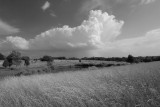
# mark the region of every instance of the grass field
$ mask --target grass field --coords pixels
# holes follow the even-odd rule
[[[96,69],[98,68],[92,66],[105,67],[113,66],[122,65],[126,64],[126,62],[122,62],[108,61],[102,61],[86,60],[82,60],[82,62],[79,62],[79,60],[54,60],[53,64],[54,68],[55,69],[49,69],[47,66],[47,62],[43,62],[38,60],[39,61],[35,62],[30,61],[30,65],[28,67],[24,66],[24,62],[22,62],[20,66],[17,67],[13,66],[11,68],[7,68],[7,69],[3,67],[2,66],[3,61],[0,61],[0,78],[3,78],[7,76],[16,76],[21,74],[22,75],[31,75],[36,74],[53,73],[69,71],[76,71],[81,70],[85,71],[89,69]],[[77,65],[79,66],[76,66]]]
[[[116,67],[106,68],[95,70],[89,70],[84,72],[80,71],[76,72],[65,72],[53,74],[49,74],[15,77],[8,77],[0,81],[0,107],[159,107],[160,105],[160,62],[154,62],[150,63],[145,63],[122,66]]]

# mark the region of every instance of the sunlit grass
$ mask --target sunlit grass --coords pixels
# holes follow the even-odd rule
[[[13,77],[9,77],[4,80],[0,82],[0,107],[133,107],[137,106],[142,107],[153,107],[160,106],[160,76],[160,62],[153,62],[155,63],[141,64],[119,67],[109,68],[97,70],[93,70],[82,72],[83,71],[73,72],[69,72],[53,74],[37,75],[29,76]]]

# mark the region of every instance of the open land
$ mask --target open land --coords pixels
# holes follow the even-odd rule
[[[3,78],[7,76],[14,76],[27,75],[40,74],[49,73],[53,73],[69,71],[86,70],[91,69],[95,69],[103,67],[117,66],[129,64],[125,62],[108,61],[104,61],[88,60],[82,60],[80,63],[79,60],[54,60],[53,65],[54,68],[50,69],[47,66],[47,62],[43,62],[39,60],[36,61],[32,60],[30,62],[30,66],[26,67],[25,65],[24,67],[24,62],[22,62],[20,66],[16,67],[17,66],[13,66],[7,69],[3,67],[2,66],[3,61],[0,62],[0,78]]]
[[[7,77],[0,81],[0,106],[3,107],[159,107],[160,105],[160,66],[160,62],[150,62],[152,63],[147,63],[133,64],[124,66],[112,67],[107,67],[96,69],[89,69],[82,73],[83,69],[76,72],[65,72],[42,74],[37,74],[29,76],[25,76],[23,75],[19,77]]]

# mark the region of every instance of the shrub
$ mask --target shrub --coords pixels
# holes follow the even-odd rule
[[[29,66],[30,64],[30,58],[28,56],[24,56],[20,59],[24,60],[25,64],[25,66]]]
[[[21,53],[17,51],[13,51],[7,56],[6,60],[9,62],[9,66],[14,65],[16,65],[17,66],[21,64]]]
[[[150,57],[145,57],[143,61],[146,62],[152,62],[152,58]]]
[[[53,61],[47,61],[47,67],[51,69],[52,70],[54,70]]]
[[[128,55],[127,62],[132,63],[134,62],[134,57],[132,55]]]
[[[0,60],[5,60],[5,56],[4,55],[0,53]]]
[[[6,68],[9,67],[9,63],[8,60],[5,59],[2,66]]]
[[[53,57],[49,56],[45,55],[47,56],[42,56],[44,57],[39,60],[43,61],[51,61],[52,62],[53,61]]]

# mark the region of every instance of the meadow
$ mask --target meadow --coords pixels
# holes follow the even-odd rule
[[[160,66],[160,62],[153,62],[149,63],[145,63],[135,64],[123,66],[104,68],[92,70],[89,69],[84,72],[82,70],[75,72],[66,72],[43,74],[37,74],[29,76],[11,77],[7,77],[0,81],[0,107],[159,107],[160,105]]]
[[[103,67],[118,66],[128,64],[125,62],[107,61],[103,61],[89,60],[82,60],[80,63],[79,60],[54,60],[54,62],[52,62],[53,68],[48,67],[46,61],[42,61],[38,60],[36,62],[33,60],[31,60],[30,63],[31,64],[27,67],[25,66],[23,60],[22,63],[18,66],[14,66],[14,65],[9,68],[5,68],[2,66],[3,62],[4,61],[0,61],[0,78],[3,78],[7,76],[12,76],[29,75],[39,74],[54,73],[62,72],[75,71],[81,70],[85,71],[89,69],[98,69],[99,67]]]

